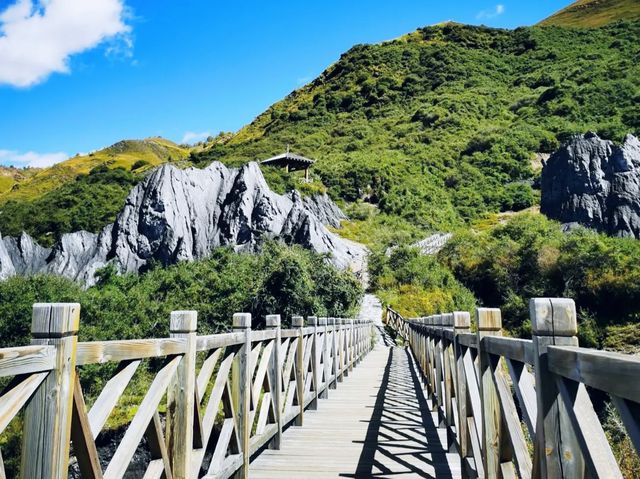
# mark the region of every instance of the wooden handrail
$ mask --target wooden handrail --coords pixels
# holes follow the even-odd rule
[[[386,323],[406,339],[428,395],[448,434],[449,449],[458,452],[463,460],[466,477],[495,478],[573,478],[577,477],[622,478],[621,472],[588,393],[587,387],[607,393],[618,411],[637,452],[640,452],[640,357],[578,347],[576,311],[573,300],[561,298],[535,298],[529,303],[533,333],[531,340],[503,337],[500,309],[479,308],[476,313],[476,333],[470,333],[470,314],[463,312],[445,313],[422,318],[405,319],[395,310],[387,308]]]
[[[288,425],[303,426],[305,409],[317,407],[318,398],[327,397],[372,348],[372,322],[349,319],[308,317],[306,327],[302,317],[292,317],[292,329],[281,329],[279,315],[268,316],[266,330],[251,330],[251,315],[244,313],[234,314],[234,332],[197,336],[197,312],[181,311],[171,313],[170,337],[115,341],[77,342],[81,306],[77,304],[38,304],[34,306],[32,346],[0,349],[0,378],[13,378],[0,397],[0,434],[22,410],[24,414],[21,478],[65,479],[68,473],[70,442],[83,478],[119,478],[123,476],[141,441],[145,438],[152,456],[145,477],[191,478],[248,477],[249,458],[264,447],[279,448],[282,441],[282,429]],[[140,370],[143,378],[151,376],[151,382],[142,392],[143,398],[126,427],[121,441],[104,469],[99,462],[96,441]],[[88,408],[81,386],[87,379],[87,366],[116,362],[117,367]],[[0,454],[0,477],[6,477],[4,466]]]

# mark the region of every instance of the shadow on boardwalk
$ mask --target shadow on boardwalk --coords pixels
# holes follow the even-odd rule
[[[421,392],[421,385],[409,351],[398,347],[390,347],[389,354],[381,386],[378,392],[355,474],[351,473],[340,473],[341,477],[361,479],[375,477],[450,478],[459,477],[459,464],[452,467],[448,462],[452,456],[443,448],[444,438],[444,430],[438,429],[429,405]]]

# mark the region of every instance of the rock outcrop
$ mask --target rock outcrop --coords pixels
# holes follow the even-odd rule
[[[621,147],[610,141],[601,139],[594,132],[582,136],[575,136],[550,157],[543,169],[541,180],[541,211],[549,217],[565,223],[576,223],[616,236],[640,238],[640,142],[634,135],[627,135]]]
[[[326,253],[337,267],[346,268],[363,253],[357,247],[327,230],[326,225],[339,226],[343,213],[325,194],[315,198],[302,198],[296,191],[286,195],[278,195],[270,190],[257,164],[250,163],[238,169],[230,169],[217,161],[204,169],[180,169],[168,164],[158,168],[132,190],[114,224],[106,227],[98,234],[83,231],[67,234],[51,249],[41,247],[24,232],[20,238],[5,238],[0,241],[0,279],[16,274],[49,273],[61,275],[90,285],[95,282],[95,272],[111,262],[122,273],[140,272],[152,261],[167,265],[206,257],[218,246],[232,246],[239,251],[256,251],[264,239],[277,238],[289,244],[298,244],[320,253]]]

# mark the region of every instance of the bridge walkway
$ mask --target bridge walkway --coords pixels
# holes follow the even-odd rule
[[[431,403],[424,396],[416,368],[407,349],[378,343],[337,389],[329,391],[329,398],[319,401],[318,410],[305,412],[304,427],[291,426],[285,432],[281,450],[264,450],[251,464],[250,475],[251,479],[352,478],[461,478],[460,455],[446,452],[446,430],[437,427],[437,415],[431,411]]]

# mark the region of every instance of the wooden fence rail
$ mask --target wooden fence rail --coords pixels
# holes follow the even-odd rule
[[[33,310],[31,346],[0,349],[0,378],[12,378],[0,397],[0,434],[19,413],[23,413],[23,430],[20,474],[24,479],[66,478],[69,470],[70,444],[82,477],[113,479],[123,477],[142,442],[152,455],[143,478],[165,478],[169,479],[247,477],[250,458],[264,447],[280,448],[283,427],[303,425],[305,409],[317,409],[318,398],[326,397],[372,348],[372,322],[359,320],[309,317],[306,327],[302,316],[291,317],[292,329],[281,329],[279,315],[267,316],[265,330],[251,330],[251,314],[241,313],[233,315],[233,333],[197,336],[197,312],[179,311],[170,314],[170,338],[113,341],[77,342],[80,319],[80,304],[35,304]],[[109,458],[99,457],[96,441],[123,400],[136,375],[148,378],[138,404],[123,406],[131,415],[118,446]],[[82,385],[91,378],[89,369],[112,363],[112,373],[87,408]],[[0,479],[7,478],[0,451]]]
[[[425,383],[425,392],[432,400],[443,427],[447,427],[450,451],[458,451],[463,460],[466,477],[493,478],[623,478],[592,401],[592,393],[608,397],[617,410],[636,451],[640,453],[640,361],[639,357],[578,347],[576,310],[573,300],[561,298],[535,298],[529,303],[533,335],[531,340],[503,337],[500,309],[478,308],[476,313],[475,334],[471,332],[470,313],[454,312],[406,320],[392,308],[386,308],[386,323],[407,341]]]

